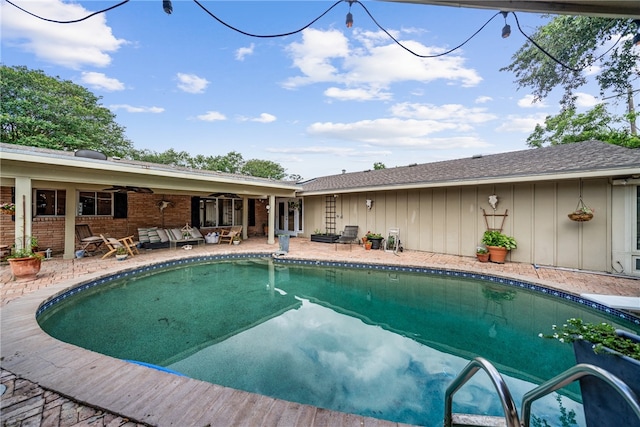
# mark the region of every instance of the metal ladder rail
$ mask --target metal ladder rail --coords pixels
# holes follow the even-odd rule
[[[534,401],[571,383],[584,376],[591,375],[596,377],[604,381],[615,389],[625,400],[640,419],[640,404],[637,397],[627,384],[614,375],[607,371],[594,365],[586,364],[579,364],[572,367],[555,377],[538,386],[524,395],[522,402],[522,411],[523,427],[529,427],[531,412],[531,406]]]
[[[447,388],[445,395],[445,412],[444,427],[452,427],[452,410],[453,394],[459,390],[468,380],[472,378],[479,369],[483,369],[487,374],[493,383],[500,398],[505,416],[505,419],[507,427],[521,427],[516,406],[509,390],[501,375],[491,363],[482,357],[477,357],[470,361],[467,365]]]

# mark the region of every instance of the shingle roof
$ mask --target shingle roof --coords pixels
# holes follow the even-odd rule
[[[345,190],[369,187],[386,187],[432,183],[445,183],[483,180],[489,182],[494,179],[526,177],[568,173],[623,169],[637,168],[640,174],[640,149],[630,149],[598,141],[585,142],[568,144],[476,157],[377,170],[350,173],[321,177],[300,183],[303,187],[303,193]]]

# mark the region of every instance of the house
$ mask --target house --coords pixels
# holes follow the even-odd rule
[[[268,215],[267,205],[275,205],[275,197],[294,197],[297,187],[294,183],[212,171],[193,170],[186,168],[109,158],[100,153],[87,150],[69,152],[0,143],[0,203],[15,201],[16,215],[0,215],[0,244],[8,245],[14,242],[21,247],[27,236],[37,236],[40,248],[51,248],[54,253],[64,252],[64,258],[73,258],[77,243],[75,239],[75,224],[89,224],[93,233],[109,235],[114,237],[137,236],[138,228],[155,226],[166,228],[183,227],[187,223],[201,228],[205,232],[242,224],[244,237],[254,233],[262,233],[262,223],[273,223],[274,215]],[[274,235],[272,231],[269,240],[274,243]]]
[[[108,233],[116,236],[135,235],[139,227],[157,226],[172,227],[189,223],[205,230],[243,224],[243,234],[261,234],[262,225],[269,225],[268,241],[273,244],[275,234],[309,237],[315,230],[337,234],[347,225],[357,225],[362,236],[369,230],[386,235],[389,229],[398,228],[404,249],[468,256],[473,256],[485,229],[500,229],[517,240],[519,248],[510,252],[510,260],[518,262],[640,276],[640,150],[616,146],[597,141],[587,142],[438,162],[320,177],[298,184],[237,175],[114,159],[83,157],[73,153],[4,144],[0,144],[0,202],[17,200],[16,216],[0,215],[0,241],[4,245],[22,235],[37,235],[42,245],[72,258],[75,248],[74,223],[89,223],[95,233]],[[594,218],[587,222],[572,222],[567,215],[575,210],[580,200],[595,210]],[[22,209],[33,212],[23,221]]]
[[[629,149],[597,141],[587,142],[431,163],[321,177],[301,184],[302,188],[297,194],[305,199],[305,235],[316,229],[333,232],[342,230],[345,225],[358,225],[362,236],[368,231],[386,234],[390,228],[400,228],[400,240],[406,249],[466,256],[473,256],[486,228],[499,229],[518,240],[518,249],[510,252],[510,260],[525,263],[634,275],[640,274],[640,149]],[[595,210],[594,218],[588,222],[573,222],[567,216],[575,210],[581,197],[586,204]],[[495,208],[489,203],[497,196]]]

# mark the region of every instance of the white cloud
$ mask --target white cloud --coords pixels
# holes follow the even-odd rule
[[[576,96],[576,106],[578,107],[591,108],[598,104],[602,102],[592,95],[585,93],[579,92],[575,94]]]
[[[291,89],[306,85],[321,83],[330,83],[344,86],[344,88],[333,87],[325,91],[325,95],[340,100],[386,100],[392,97],[388,89],[392,84],[409,81],[424,83],[441,80],[466,87],[477,86],[483,80],[474,69],[464,67],[465,59],[458,54],[426,59],[409,54],[395,43],[382,31],[375,32],[354,30],[353,35],[354,47],[342,32],[335,30],[324,31],[313,29],[308,29],[303,32],[302,42],[293,42],[286,48],[295,66],[301,74],[290,78],[283,83],[283,87]],[[414,40],[401,40],[404,46],[423,55],[434,55],[444,52],[443,48],[426,46]],[[391,31],[394,36],[399,36],[399,32]]]
[[[254,122],[265,123],[269,123],[273,122],[277,120],[277,117],[271,114],[267,113],[262,113],[260,116],[256,117],[243,117],[245,116],[238,117],[238,120],[242,122],[250,121]]]
[[[276,121],[276,116],[266,113],[262,113],[259,117],[251,119],[251,121],[263,123],[270,123]]]
[[[379,100],[390,100],[393,95],[389,92],[385,92],[375,88],[362,88],[342,89],[335,87],[331,87],[325,90],[324,95],[328,97],[343,101],[350,100],[360,101]]]
[[[222,121],[227,120],[226,116],[221,113],[214,111],[210,111],[202,115],[199,115],[196,117],[198,120],[211,122],[216,121]]]
[[[543,125],[547,115],[543,113],[526,116],[509,115],[503,118],[503,123],[494,130],[498,133],[509,132],[532,133],[537,123]]]
[[[534,95],[529,94],[527,95],[517,101],[517,105],[522,108],[546,108],[547,106],[544,101],[545,100],[541,100],[535,101]]]
[[[84,66],[104,67],[112,63],[110,54],[115,52],[127,41],[115,38],[110,28],[106,23],[106,14],[100,14],[87,20],[72,24],[66,25],[47,22],[26,14],[16,8],[5,4],[2,8],[1,19],[3,43],[9,43],[35,55],[39,59],[49,63],[55,64],[74,69],[78,69]],[[70,20],[82,18],[93,12],[76,3],[64,3],[59,0],[50,1],[24,2],[23,6],[32,13],[49,19],[62,20]]]
[[[137,107],[126,104],[113,104],[109,106],[109,110],[115,111],[120,109],[130,113],[161,113],[165,111],[165,109],[161,107]]]
[[[236,52],[235,56],[236,60],[243,61],[245,57],[245,56],[253,54],[255,45],[253,44],[255,43],[251,43],[249,47],[242,47],[236,50]]]
[[[469,108],[459,104],[444,104],[440,106],[436,106],[431,104],[405,103],[400,103],[391,107],[391,113],[395,116],[404,118],[425,119],[447,122],[456,122],[461,126],[472,123],[482,123],[497,119],[496,115],[487,112],[486,108]]]
[[[198,93],[203,93],[209,84],[210,83],[206,79],[193,74],[177,73],[178,84],[178,88],[184,91],[184,92],[197,94]]]
[[[488,102],[493,101],[493,98],[489,96],[480,96],[476,98],[474,102],[477,104],[483,104]]]
[[[90,72],[82,72],[81,82],[89,86],[94,89],[109,91],[120,91],[126,89],[123,83],[116,79],[107,77],[104,73]]]
[[[374,146],[406,147],[455,148],[466,148],[482,146],[481,142],[475,137],[464,136],[460,137],[454,136],[443,138],[428,138],[427,136],[433,133],[459,130],[458,124],[446,123],[429,120],[404,120],[396,118],[383,118],[385,119],[366,120],[350,123],[315,123],[309,126],[307,131],[312,135],[359,142]]]

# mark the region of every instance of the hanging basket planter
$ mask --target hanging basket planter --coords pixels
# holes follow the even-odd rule
[[[590,221],[593,217],[594,210],[586,205],[580,197],[576,210],[568,215],[569,219],[573,221],[579,222],[583,222]]]

